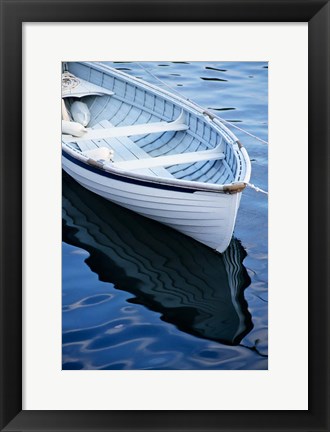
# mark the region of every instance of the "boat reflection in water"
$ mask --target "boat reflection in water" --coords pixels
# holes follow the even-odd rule
[[[239,241],[233,239],[225,252],[220,254],[172,229],[122,208],[90,192],[63,173],[63,241],[88,251],[90,255],[86,260],[87,265],[98,275],[100,280],[114,284],[115,288],[133,293],[135,297],[130,302],[140,304],[161,314],[161,319],[176,326],[180,330],[193,335],[231,345],[237,345],[253,327],[251,317],[243,293],[251,282],[243,263],[246,253]]]

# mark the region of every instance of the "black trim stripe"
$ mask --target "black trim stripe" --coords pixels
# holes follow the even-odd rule
[[[99,175],[116,180],[122,181],[123,182],[142,186],[151,187],[155,189],[159,189],[175,191],[180,192],[193,193],[201,190],[197,188],[191,188],[181,187],[158,183],[151,181],[129,177],[115,173],[111,173],[107,171],[102,170],[81,161],[75,158],[66,152],[62,150],[62,156],[64,157],[73,163],[87,170]]]

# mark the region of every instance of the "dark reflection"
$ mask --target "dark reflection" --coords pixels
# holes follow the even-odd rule
[[[206,65],[205,69],[210,70],[216,71],[225,72],[228,70],[226,69],[221,69],[213,67],[207,66]]]
[[[243,294],[244,289],[250,285],[250,279],[242,262],[246,254],[240,243],[234,239],[224,254],[218,254],[205,246],[167,227],[122,208],[88,191],[63,172],[63,241],[88,251],[90,255],[85,261],[92,271],[98,274],[100,281],[113,283],[117,289],[133,293],[135,297],[129,302],[143,305],[154,311],[161,313],[162,320],[174,324],[182,331],[201,337],[232,345],[238,344],[241,340],[253,327]]]
[[[235,110],[237,109],[233,107],[219,108],[218,108],[211,107],[207,108],[215,111],[226,111]]]
[[[199,77],[203,80],[208,81],[214,81],[227,82],[228,80],[218,78],[204,77]]]

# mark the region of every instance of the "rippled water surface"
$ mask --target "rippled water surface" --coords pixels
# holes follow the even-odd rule
[[[266,195],[247,189],[243,193],[232,243],[224,254],[216,254],[208,248],[166,227],[112,204],[84,189],[64,174],[63,179],[63,275],[62,292],[63,369],[268,369],[268,331],[268,203]],[[163,87],[168,86],[224,119],[266,141],[268,134],[268,63],[254,62],[165,62],[141,63],[119,62],[107,64]],[[251,183],[268,190],[268,145],[237,130],[232,129],[247,149],[252,163]]]

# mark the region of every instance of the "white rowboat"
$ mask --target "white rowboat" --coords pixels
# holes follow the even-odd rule
[[[250,180],[251,166],[247,152],[235,135],[210,113],[190,101],[136,78],[99,63],[65,63],[65,72],[62,79],[62,96],[65,102],[64,108],[70,112],[70,106],[76,99],[87,104],[90,115],[89,123],[78,136],[62,132],[62,159],[63,169],[84,187],[107,199],[142,215],[167,225],[220,252],[226,251],[232,237],[242,191]]]

